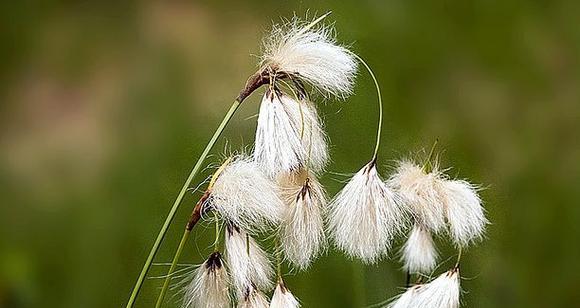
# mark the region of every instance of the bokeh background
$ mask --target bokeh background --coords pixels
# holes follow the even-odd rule
[[[580,94],[580,2],[573,0],[545,1],[388,1],[204,1],[102,1],[2,1],[0,14],[0,307],[123,307],[169,207],[201,150],[248,76],[256,70],[261,39],[275,21],[293,16],[334,11],[328,20],[336,24],[339,42],[351,45],[374,69],[384,92],[386,115],[381,160],[383,174],[388,175],[396,159],[422,152],[438,137],[441,163],[452,174],[486,186],[482,194],[491,224],[486,240],[466,252],[463,263],[463,307],[580,307]],[[405,279],[395,256],[377,265],[363,267],[333,251],[318,260],[308,272],[288,274],[287,283],[306,307],[361,307],[378,303],[399,293]],[[333,163],[322,180],[332,195],[342,186],[340,173],[355,173],[371,156],[377,112],[374,89],[366,72],[360,72],[355,95],[344,102],[318,99],[332,142]],[[260,92],[247,99],[206,163],[216,162],[226,145],[233,149],[252,146]],[[190,193],[184,203],[156,261],[165,263],[171,258],[197,194]],[[190,264],[201,263],[211,249],[211,231],[197,230],[181,261]],[[152,307],[162,280],[148,279],[136,306]],[[456,253],[443,239],[438,243],[443,257],[440,272],[451,266]],[[173,293],[167,307],[178,307],[180,296]],[[150,276],[163,275],[165,267],[155,265]],[[203,181],[207,171],[193,182]]]

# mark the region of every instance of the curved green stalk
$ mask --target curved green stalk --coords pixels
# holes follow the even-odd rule
[[[382,97],[379,84],[372,70],[369,66],[361,57],[354,53],[352,53],[365,67],[371,76],[375,85],[378,97],[379,111],[379,117],[378,124],[376,141],[375,148],[373,154],[373,160],[376,160],[380,144],[382,128],[383,118],[383,108]]]
[[[172,206],[160,231],[151,249],[135,285],[126,307],[127,308],[131,308],[134,304],[145,279],[146,275],[159,248],[179,207],[184,196],[194,178],[201,168],[203,162],[225,128],[227,124],[241,104],[241,99],[237,99],[233,103],[200,156],[184,184]]]

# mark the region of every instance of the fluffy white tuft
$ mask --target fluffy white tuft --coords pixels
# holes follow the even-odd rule
[[[301,99],[298,104],[291,104],[290,107],[294,109],[291,113],[299,117],[294,116],[290,118],[295,122],[295,126],[299,128],[299,134],[306,157],[306,163],[310,169],[317,172],[323,170],[329,159],[327,137],[321,120],[313,103],[305,99]]]
[[[260,107],[256,135],[254,157],[262,169],[271,177],[275,177],[282,173],[293,172],[308,164],[316,171],[323,169],[328,160],[328,152],[327,139],[314,105],[306,100],[297,100],[276,90],[268,90],[265,94]]]
[[[245,292],[244,298],[238,304],[237,308],[268,308],[269,304],[267,299],[265,295],[254,287],[249,287]]]
[[[226,220],[245,230],[254,231],[265,231],[270,227],[280,222],[284,213],[284,206],[279,194],[277,187],[269,178],[262,173],[256,164],[247,156],[239,155],[226,165],[215,181],[206,204],[210,209],[214,209]]]
[[[296,298],[293,295],[286,287],[283,282],[284,281],[279,281],[275,290],[272,297],[270,304],[270,308],[299,308],[300,304]]]
[[[376,163],[372,161],[359,171],[334,198],[331,202],[329,209],[329,229],[337,246],[351,256],[356,257],[367,263],[373,263],[390,249],[392,240],[404,227],[406,223],[406,216],[398,197],[380,178],[376,169]]]
[[[274,71],[300,78],[317,88],[323,93],[343,98],[351,94],[357,69],[357,61],[351,52],[345,48],[337,44],[332,27],[317,26],[308,28],[306,23],[295,19],[289,25],[275,26],[270,36],[264,40],[264,53],[262,57],[262,65],[270,68]]]
[[[451,180],[444,183],[444,194],[446,202],[446,214],[450,229],[450,233],[453,240],[457,246],[467,246],[471,241],[482,238],[485,230],[485,226],[489,223],[485,216],[480,197],[478,196],[476,188],[471,184],[465,181],[459,180]]]
[[[421,286],[415,286],[408,288],[405,292],[398,296],[393,299],[387,306],[387,308],[415,308],[417,307],[413,306],[413,301],[415,298],[416,293],[417,289]]]
[[[423,227],[417,224],[416,223],[410,233],[409,237],[403,247],[402,252],[402,257],[401,259],[404,264],[404,268],[411,273],[421,273],[428,274],[433,270],[436,264],[437,252],[431,234]]]
[[[420,167],[410,161],[401,161],[396,171],[390,178],[388,183],[397,190],[405,203],[410,209],[418,222],[433,232],[438,233],[445,227],[445,218],[444,203],[440,191],[443,184],[442,174],[434,167],[434,171],[427,173]]]
[[[287,208],[285,216],[281,226],[281,247],[284,252],[287,259],[298,268],[302,270],[306,269],[310,264],[312,260],[318,256],[323,250],[326,244],[326,240],[324,230],[324,223],[322,214],[327,202],[326,194],[323,188],[316,178],[311,174],[302,181],[303,184],[297,187],[285,189],[284,193]]]
[[[228,288],[228,277],[219,252],[214,252],[206,261],[205,263],[198,267],[194,273],[194,279],[185,287],[185,294],[182,307],[187,308],[218,308],[229,307],[231,304]]]
[[[427,284],[423,285],[419,288],[414,300],[413,301],[414,307],[421,308],[458,308],[460,304],[460,290],[459,269],[456,268],[444,273],[434,280]]]
[[[415,286],[410,288],[387,307],[391,308],[458,308],[460,305],[460,290],[459,269],[455,268],[441,275],[429,283]]]
[[[225,243],[227,260],[232,283],[236,291],[238,298],[241,298],[250,286],[254,286],[261,290],[270,289],[273,285],[272,279],[274,275],[274,271],[271,262],[266,253],[251,236],[232,224],[228,224],[226,228],[226,238]]]

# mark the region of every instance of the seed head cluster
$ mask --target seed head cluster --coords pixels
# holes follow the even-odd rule
[[[487,221],[476,186],[466,181],[449,178],[429,157],[426,164],[420,165],[411,160],[400,160],[392,176],[381,175],[376,152],[369,162],[353,175],[333,198],[329,198],[320,180],[329,162],[329,139],[317,110],[316,97],[345,99],[352,94],[360,58],[336,41],[334,28],[319,23],[324,16],[310,23],[295,19],[283,25],[276,25],[265,41],[258,75],[268,79],[263,85],[265,89],[259,108],[254,146],[251,153],[231,155],[215,173],[207,189],[201,212],[204,219],[211,212],[215,213],[216,231],[216,247],[205,263],[197,268],[185,289],[183,307],[192,307],[297,308],[301,304],[282,280],[283,264],[298,272],[309,269],[331,244],[349,256],[369,265],[388,257],[400,236],[409,235],[400,252],[403,268],[410,274],[430,274],[437,266],[438,253],[433,236],[446,236],[460,251],[483,237]],[[430,282],[414,284],[387,305],[391,308],[458,308],[460,301],[459,259],[456,266]],[[224,233],[224,257],[218,250],[221,229]],[[270,302],[265,294],[272,294]]]

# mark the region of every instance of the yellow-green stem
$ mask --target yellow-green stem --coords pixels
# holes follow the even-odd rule
[[[162,306],[164,298],[171,280],[171,276],[177,264],[184,247],[191,232],[187,227],[184,232],[179,245],[173,259],[168,272],[165,278],[164,283],[161,290],[156,303],[155,307],[158,308]]]
[[[459,267],[460,262],[462,255],[462,248],[463,247],[459,246],[458,251],[458,257],[456,263],[455,268]]]
[[[224,117],[200,156],[184,184],[172,206],[158,235],[151,249],[131,294],[128,302],[125,308],[131,308],[134,304],[155,256],[169,228],[185,194],[194,178],[201,168],[203,162],[225,128],[227,124],[241,104],[241,100],[235,100]]]

